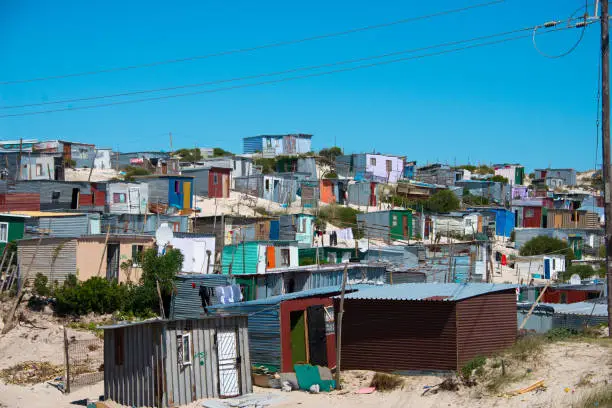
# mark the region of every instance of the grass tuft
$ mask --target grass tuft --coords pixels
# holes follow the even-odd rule
[[[370,383],[370,387],[375,387],[377,391],[390,391],[402,388],[404,381],[400,376],[396,375],[389,374],[383,373],[375,373]]]
[[[577,404],[573,405],[576,408],[591,408],[598,407],[596,408],[612,407],[612,387],[604,385],[594,389],[586,394],[582,398]]]

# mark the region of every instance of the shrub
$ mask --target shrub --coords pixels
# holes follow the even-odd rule
[[[48,284],[48,277],[38,272],[34,280],[33,287],[33,291],[34,295],[42,297],[47,297],[51,295],[51,290]]]
[[[554,254],[565,255],[567,264],[568,263],[575,258],[572,250],[567,245],[567,243],[559,239],[546,236],[536,236],[528,241],[520,248],[520,256],[527,256],[547,254]]]
[[[565,281],[569,280],[573,274],[579,275],[581,279],[587,279],[591,277],[599,274],[599,271],[594,270],[591,266],[587,265],[571,265],[567,267],[565,271],[559,275],[559,279]]]
[[[452,191],[448,190],[441,190],[431,196],[425,203],[425,208],[431,212],[442,213],[447,213],[456,210],[460,208],[460,203],[458,198]]]
[[[461,367],[461,373],[464,379],[469,379],[476,370],[476,374],[477,373],[481,372],[487,360],[484,356],[477,356],[471,360]]]
[[[370,387],[375,387],[377,391],[391,391],[402,387],[404,383],[404,379],[397,375],[388,374],[384,373],[375,373],[370,383]]]

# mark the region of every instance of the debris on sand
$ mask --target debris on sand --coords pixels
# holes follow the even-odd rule
[[[25,385],[31,385],[51,380],[64,374],[64,367],[47,362],[30,361],[26,361],[0,371],[0,378],[5,382],[10,384]]]

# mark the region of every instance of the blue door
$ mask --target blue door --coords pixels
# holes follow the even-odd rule
[[[550,279],[551,274],[550,267],[550,259],[544,259],[544,275],[545,279]]]

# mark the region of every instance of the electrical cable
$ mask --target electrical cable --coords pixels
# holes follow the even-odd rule
[[[88,109],[128,104],[170,99],[232,90],[291,81],[302,79],[324,76],[344,72],[354,71],[362,69],[402,62],[410,60],[421,59],[465,50],[485,46],[498,44],[521,39],[529,37],[531,35],[521,35],[512,37],[451,49],[408,57],[400,58],[368,64],[357,65],[357,66],[328,71],[272,80],[258,82],[206,90],[138,99],[133,100],[112,102],[101,104],[53,109],[39,111],[8,114],[0,115],[0,118],[28,116],[50,113]],[[553,29],[545,33],[549,33],[566,30],[572,28],[571,27]]]
[[[160,88],[135,91],[113,94],[86,97],[17,105],[3,106],[0,109],[12,109],[67,103],[72,103],[93,100],[138,95],[143,94],[176,90],[188,88],[201,87],[211,85],[248,80],[312,70],[350,64],[395,56],[438,48],[442,48],[476,41],[505,36],[525,31],[531,31],[534,27],[527,27],[520,29],[461,40],[432,45],[418,48],[404,50],[371,56],[317,65],[294,68],[286,70],[225,79],[200,83],[196,83]]]
[[[337,32],[307,37],[295,40],[282,41],[263,45],[224,51],[215,53],[141,64],[90,71],[68,74],[17,80],[12,80],[0,82],[0,85],[4,85],[35,82],[92,75],[145,68],[192,61],[243,53],[278,47],[298,44],[312,41],[341,36],[403,24],[419,21],[470,10],[502,3],[506,0],[494,0],[487,2],[473,5],[420,16],[407,18],[390,22],[367,26],[355,28]]]
[[[582,20],[582,22],[575,25],[575,27],[581,27],[582,29],[579,37],[577,41],[566,51],[560,54],[554,55],[546,54],[538,47],[536,39],[536,34],[538,29],[543,27],[539,26],[534,27],[532,34],[532,42],[534,47],[538,53],[547,58],[554,59],[561,58],[566,56],[573,52],[579,45],[584,37],[587,25],[588,13],[588,0],[586,0],[584,9],[585,11],[583,17],[577,18],[578,20]],[[547,28],[555,26],[563,21],[553,21],[544,24],[543,26]],[[569,26],[570,23],[576,19],[574,16],[578,11],[582,9],[582,7],[573,12],[569,19],[567,21]]]

